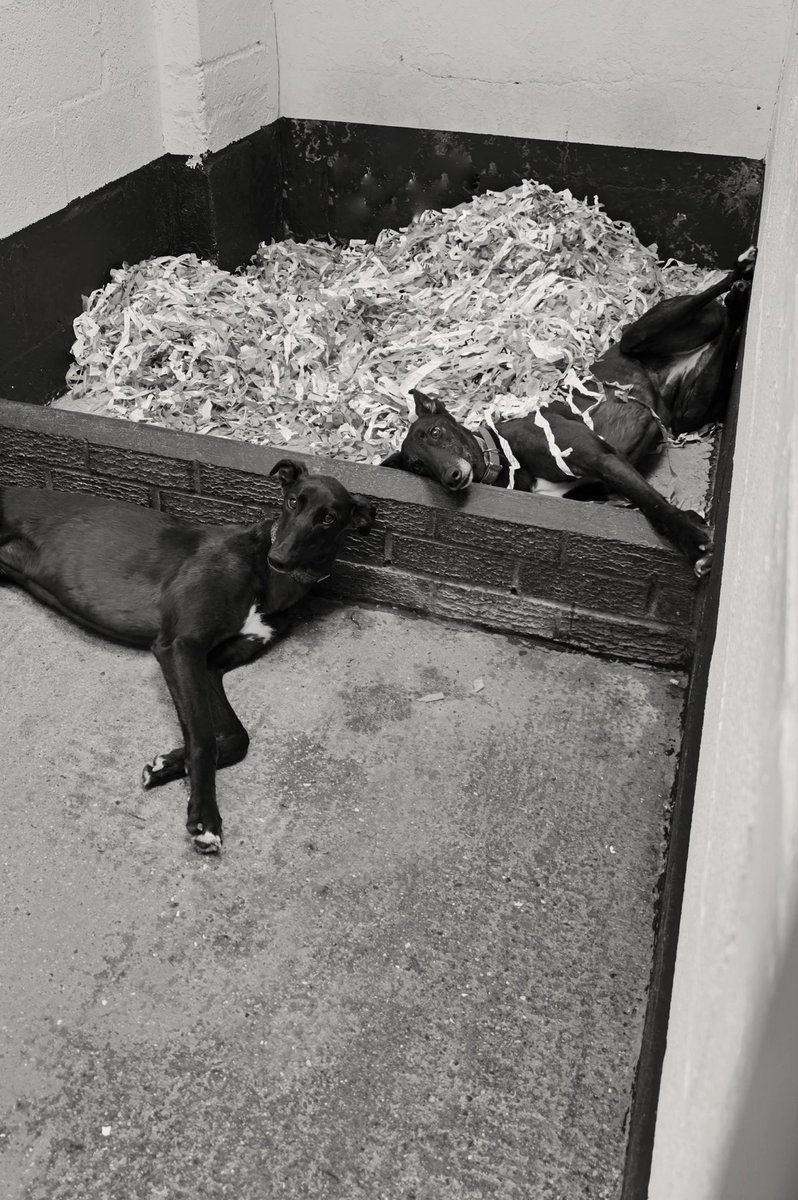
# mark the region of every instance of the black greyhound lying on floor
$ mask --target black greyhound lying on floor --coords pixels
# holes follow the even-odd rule
[[[441,402],[413,390],[417,415],[398,450],[381,464],[431,477],[455,492],[475,482],[511,487],[510,465],[495,434],[505,441],[520,467],[511,483],[518,490],[533,490],[538,479],[558,484],[561,495],[587,482],[598,482],[634,502],[654,526],[686,554],[699,577],[710,568],[712,555],[711,531],[696,513],[676,508],[646,482],[635,466],[657,447],[665,429],[677,434],[696,429],[720,413],[730,383],[756,255],[753,247],[740,256],[735,267],[722,280],[696,294],[661,301],[625,330],[619,342],[611,347],[589,368],[599,384],[593,396],[576,392],[568,399],[550,401],[533,415],[498,422],[494,430],[484,425],[474,434],[458,423]]]
[[[285,459],[272,468],[284,488],[280,518],[248,526],[204,526],[188,523],[157,511],[92,496],[15,487],[0,488],[0,579],[8,578],[51,607],[93,631],[131,645],[151,648],[162,670],[178,714],[185,745],[158,757],[144,768],[143,785],[150,788],[189,774],[187,827],[197,851],[218,853],[222,842],[222,821],[216,801],[216,768],[239,762],[247,753],[250,738],[224,693],[223,674],[260,656],[282,631],[279,614],[302,598],[315,582],[326,577],[348,530],[368,534],[374,519],[374,507],[329,476],[309,475],[303,464]]]

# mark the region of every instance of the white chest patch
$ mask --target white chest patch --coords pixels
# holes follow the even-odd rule
[[[274,631],[272,627],[265,623],[253,604],[240,631],[240,636],[252,637],[266,643],[270,642],[274,636]]]
[[[559,482],[546,480],[538,478],[535,482],[534,486],[532,490],[535,495],[546,496],[553,498],[563,498],[569,491],[573,490],[576,485],[574,481]],[[590,482],[586,477],[579,479],[579,483]]]

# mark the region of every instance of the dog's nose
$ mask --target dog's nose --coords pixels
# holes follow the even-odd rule
[[[446,471],[444,479],[447,485],[452,486],[459,484],[463,478],[463,474],[459,467],[451,467]]]

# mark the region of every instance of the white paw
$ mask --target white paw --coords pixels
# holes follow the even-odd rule
[[[213,854],[221,852],[222,842],[221,837],[208,831],[204,831],[193,835],[192,839],[196,850],[200,853],[207,854]]]
[[[757,256],[757,250],[756,246],[752,245],[745,251],[739,255],[737,261],[742,264],[751,263],[755,261]]]
[[[152,763],[146,763],[142,771],[141,781],[144,788],[148,788],[151,784],[154,776],[164,769],[165,755],[157,755]]]
[[[693,569],[696,575],[699,579],[708,574],[711,568],[713,555],[711,551],[695,561]]]

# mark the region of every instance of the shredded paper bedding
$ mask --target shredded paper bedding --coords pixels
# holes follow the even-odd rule
[[[489,409],[495,418],[523,415],[587,375],[589,364],[656,300],[702,287],[710,273],[672,260],[661,265],[654,247],[643,247],[629,224],[612,221],[599,206],[529,181],[502,193],[486,193],[452,209],[425,212],[406,229],[382,231],[374,244],[283,241],[261,246],[248,267],[232,274],[191,254],[157,258],[111,272],[111,281],[84,300],[84,311],[76,320],[68,403],[136,421],[286,447],[308,453],[376,464],[398,446],[414,409],[408,393],[417,386],[444,400],[455,415],[473,429]]]

